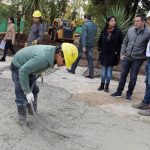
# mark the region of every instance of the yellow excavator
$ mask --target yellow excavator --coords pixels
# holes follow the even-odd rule
[[[76,26],[74,22],[75,21],[67,20],[63,19],[55,18],[53,22],[51,27],[50,28],[48,33],[50,38],[50,40],[57,41],[67,41],[73,43],[75,38],[75,36],[74,32],[76,28]]]

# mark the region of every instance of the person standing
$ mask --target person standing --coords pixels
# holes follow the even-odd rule
[[[150,30],[145,25],[145,21],[146,19],[144,15],[136,15],[134,21],[135,22],[133,27],[129,28],[129,29],[125,38],[122,45],[121,54],[122,63],[121,68],[121,72],[119,82],[119,84],[116,92],[114,92],[111,96],[117,97],[121,97],[126,81],[128,73],[130,72],[130,79],[127,92],[126,93],[126,100],[128,101],[132,100],[131,97],[133,93],[134,88],[136,84],[138,72],[139,72],[140,68],[144,61],[146,57],[145,52],[146,54],[146,49],[150,36]]]
[[[43,39],[44,32],[44,28],[41,22],[42,22],[42,15],[40,11],[38,10],[34,11],[34,12],[32,16],[33,16],[33,23],[30,29],[29,34],[27,40],[26,44],[25,42],[25,47],[27,46],[39,44]]]
[[[7,52],[8,54],[8,49],[12,51],[10,52],[12,52],[14,56],[15,52],[13,45],[15,44],[15,39],[16,33],[15,29],[14,18],[12,17],[8,17],[8,25],[7,29],[6,34],[3,40],[5,41],[5,45],[2,58],[1,57],[0,61],[5,61],[6,60]]]
[[[138,113],[138,114],[146,116],[150,116],[150,39],[149,42],[147,46],[146,53],[147,61],[145,69],[146,80],[145,81],[146,86],[145,95],[141,103],[135,104],[134,104],[131,106],[137,109],[141,109]],[[147,17],[147,25],[150,26],[150,11],[149,11],[146,17]]]
[[[83,24],[81,36],[79,41],[79,45],[78,49],[79,55],[77,59],[73,65],[72,64],[71,69],[68,69],[68,73],[69,72],[73,74],[75,74],[76,67],[77,67],[80,60],[84,52],[85,52],[86,56],[86,58],[88,62],[89,75],[85,76],[85,77],[93,79],[94,77],[94,73],[93,56],[93,49],[95,41],[96,33],[97,33],[97,29],[96,25],[92,22],[91,18],[92,17],[88,14],[84,16],[85,23]]]
[[[114,66],[118,65],[120,58],[120,54],[121,46],[123,39],[123,35],[121,30],[117,28],[116,22],[116,18],[113,16],[111,16],[107,18],[105,27],[104,28],[101,33],[98,43],[98,49],[100,54],[99,55],[100,64],[102,65],[101,68],[101,84],[99,88],[98,89],[99,91],[103,90],[106,92],[110,91],[109,90],[109,84],[112,77],[112,73],[113,67]]]
[[[59,47],[54,46],[50,45],[35,45],[26,47],[17,52],[14,56],[10,67],[12,75],[12,79],[14,83],[15,87],[15,92],[16,98],[15,102],[16,102],[19,118],[19,122],[17,122],[21,125],[26,125],[27,121],[26,123],[27,109],[30,115],[34,114],[33,113],[31,109],[31,103],[33,103],[34,110],[37,111],[37,99],[39,91],[39,89],[37,85],[36,84],[36,76],[40,73],[49,68],[53,68],[56,63],[58,67],[59,66],[63,66],[66,65],[67,68],[71,66],[78,56],[78,51],[76,47],[72,44],[68,43],[61,43],[63,44]]]
[[[144,98],[141,103],[131,105],[133,106],[131,107],[135,107],[133,108],[144,110],[142,111],[137,112],[141,115],[148,116],[150,116],[150,40],[147,46],[146,54],[147,58],[147,62],[145,70],[146,78],[145,82],[146,86],[145,94]]]

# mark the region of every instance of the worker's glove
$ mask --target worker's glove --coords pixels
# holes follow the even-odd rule
[[[24,45],[24,47],[27,47],[28,45],[27,41]]]
[[[32,42],[32,45],[36,45],[38,42],[39,41],[35,40]]]
[[[32,92],[28,94],[26,94],[26,97],[29,104],[32,104],[30,103],[34,101],[34,96]]]

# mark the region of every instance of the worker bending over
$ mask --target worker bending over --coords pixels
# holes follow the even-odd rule
[[[12,75],[12,79],[14,83],[15,87],[16,100],[15,101],[17,106],[19,118],[19,124],[23,125],[27,124],[26,120],[27,112],[27,108],[29,114],[33,114],[32,110],[31,109],[31,102],[33,102],[33,106],[36,112],[37,110],[37,96],[39,92],[39,88],[36,84],[36,75],[49,68],[53,68],[56,63],[58,67],[66,65],[68,69],[74,62],[78,56],[78,51],[76,47],[72,44],[68,43],[64,43],[59,47],[58,47],[50,45],[39,45],[29,46],[24,48],[17,52],[14,56],[10,67]],[[32,84],[35,83],[32,89],[31,91],[31,88]]]

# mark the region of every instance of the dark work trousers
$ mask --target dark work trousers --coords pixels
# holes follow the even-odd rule
[[[16,53],[14,49],[12,44],[12,40],[6,40],[6,42],[3,53],[3,57],[4,59],[7,55],[8,51],[8,49],[12,51],[11,52],[13,53],[13,55]]]
[[[86,58],[88,62],[89,75],[92,76],[94,76],[94,72],[93,57],[93,47],[86,47],[86,53],[85,51],[86,55]],[[82,58],[83,52],[81,45],[79,45],[78,49],[78,53],[79,53],[78,57],[74,63],[73,64],[71,68],[71,71],[75,72],[76,68],[77,67],[80,60]]]
[[[137,77],[139,70],[144,61],[143,59],[139,59],[129,60],[125,59],[123,60],[122,61],[121,68],[121,72],[120,76],[119,85],[117,89],[118,92],[123,93],[121,92],[125,89],[124,88],[129,71],[130,73],[130,79],[127,92],[126,94],[131,96],[133,92],[135,85],[136,85]]]
[[[28,103],[26,97],[26,96],[23,91],[19,80],[19,68],[18,68],[12,63],[10,67],[12,75],[12,79],[14,83],[15,87],[15,90],[16,100],[15,100],[17,107],[26,107]],[[39,89],[37,85],[35,84],[37,83],[35,83],[32,91],[34,95],[34,98],[37,98],[37,94],[39,93]],[[30,89],[32,85],[36,80],[36,76],[34,75],[30,75],[29,77],[29,81]]]

